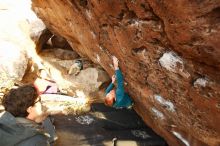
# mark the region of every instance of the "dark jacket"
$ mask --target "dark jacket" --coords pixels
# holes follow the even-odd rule
[[[119,70],[115,70],[115,73],[117,81],[116,96],[116,100],[113,105],[113,107],[117,107],[115,108],[122,107],[128,107],[132,105],[132,101],[129,95],[125,92],[124,87],[123,75],[122,74],[120,70],[118,69]],[[106,94],[106,95],[114,88],[114,84],[112,82],[107,88],[105,92]]]
[[[0,146],[49,146],[48,138],[49,135],[42,130],[41,126],[34,122],[25,118],[16,118],[11,114],[8,112],[3,112],[1,113],[0,114]]]

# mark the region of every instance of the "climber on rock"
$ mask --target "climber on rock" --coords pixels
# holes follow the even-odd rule
[[[131,108],[133,104],[133,103],[129,95],[125,92],[124,88],[124,84],[122,72],[120,70],[118,64],[119,61],[118,60],[114,55],[113,57],[113,64],[115,72],[115,75],[112,76],[112,81],[110,85],[109,85],[105,91],[106,96],[105,97],[105,104],[108,106],[112,106],[116,108]],[[117,87],[118,88],[114,89],[114,84],[117,79]]]

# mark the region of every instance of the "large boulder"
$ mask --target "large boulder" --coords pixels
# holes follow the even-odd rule
[[[27,54],[24,49],[23,51],[20,47],[19,44],[11,43],[13,42],[4,41],[0,41],[0,63],[1,61],[0,70],[0,87],[1,89],[5,88],[9,88],[13,86],[14,82],[19,81],[21,81],[24,75],[28,64],[28,59]]]
[[[180,0],[133,0],[129,1],[121,0],[113,0],[109,1],[99,0],[88,1],[86,0],[74,1],[52,0],[43,1],[39,0],[32,0],[33,9],[51,31],[55,32],[66,39],[72,47],[75,50],[82,56],[88,57],[94,62],[101,65],[111,76],[114,72],[111,62],[111,56],[114,55],[120,60],[120,66],[126,81],[126,88],[135,103],[135,109],[148,125],[167,140],[168,144],[173,146],[194,145],[200,146],[205,145],[218,146],[220,143],[220,128],[219,124],[220,118],[219,112],[220,94],[220,63],[219,61],[220,53],[219,49],[220,45],[219,39],[220,35],[219,15],[220,1],[196,0],[198,1]]]
[[[56,48],[56,47],[59,48],[72,50],[71,46],[69,45],[66,39],[60,36],[58,36],[54,35],[51,39],[52,46]]]
[[[45,55],[40,57],[44,60],[43,63],[45,67],[48,71],[49,75],[57,84],[60,90],[65,93],[76,97],[81,96],[81,92],[85,98],[90,98],[91,100],[96,99],[100,99],[104,97],[104,92],[99,89],[101,88],[103,84],[107,83],[110,79],[108,75],[103,69],[98,66],[90,65],[87,64],[86,60],[82,59],[81,62],[84,67],[80,68],[79,68],[77,63],[76,62],[81,58],[69,60],[63,60],[58,58],[60,57],[54,58],[55,57],[50,54],[56,54],[57,52],[55,48],[55,53],[49,53],[46,57],[47,51],[47,50],[41,51],[43,52],[39,55]],[[94,97],[94,95],[101,95],[98,97]],[[67,49],[62,51],[66,51],[69,53]],[[70,72],[71,67],[72,68],[71,72],[70,74]],[[103,94],[100,94],[100,92],[103,93]]]
[[[21,81],[25,73],[28,63],[29,58],[31,57],[27,54],[30,54],[28,50],[35,50],[35,46],[30,37],[29,29],[30,31],[30,29],[28,20],[32,20],[33,16],[37,19],[36,15],[31,11],[30,6],[30,1],[21,1],[17,4],[12,0],[5,1],[1,0],[0,3],[0,21],[1,19],[0,28],[0,59],[1,63],[0,68],[0,85],[1,89],[11,88],[14,84],[16,82]],[[28,4],[29,2],[29,7],[21,8],[24,6]],[[28,8],[32,13],[27,14]]]
[[[56,60],[56,58],[62,60],[73,60],[79,57],[79,56],[75,51],[71,50],[67,50],[59,48],[53,48],[49,49],[46,49],[40,52],[39,55],[45,57],[55,58]]]
[[[17,85],[25,83],[29,83],[33,80],[37,78],[37,75],[36,75],[38,68],[42,68],[41,58],[38,58],[37,51],[42,49],[43,46],[48,40],[52,35],[52,34],[45,26],[42,20],[40,20],[32,10],[31,7],[31,0],[20,0],[19,2],[11,0],[3,1],[5,0],[0,0],[0,17],[1,21],[0,26],[1,31],[0,32],[0,59],[1,63],[0,68],[0,99],[7,90],[11,88],[15,85]],[[26,74],[30,73],[29,78],[26,78]]]

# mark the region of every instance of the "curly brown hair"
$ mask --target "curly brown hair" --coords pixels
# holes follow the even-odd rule
[[[34,106],[35,102],[38,97],[38,94],[36,88],[32,85],[31,85],[27,84],[29,85],[24,85],[19,87],[15,89],[11,89],[9,92],[4,95],[2,100],[2,104],[5,108],[5,110],[9,112],[16,117],[26,117],[28,114],[27,110],[29,106]]]

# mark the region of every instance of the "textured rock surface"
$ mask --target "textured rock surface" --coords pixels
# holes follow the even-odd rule
[[[0,0],[0,17],[1,21],[0,26],[0,60],[1,64],[0,65],[0,92],[4,92],[4,89],[11,88],[14,84],[14,82],[20,81],[25,73],[28,63],[29,57],[30,59],[29,53],[31,50],[35,50],[35,46],[33,42],[30,37],[31,31],[30,33],[31,24],[36,20],[42,21],[36,17],[35,13],[31,9],[30,5],[31,1],[20,1],[16,5],[13,0],[8,0],[6,1]],[[28,13],[30,15],[27,15],[27,11]],[[28,6],[29,3],[29,8]]]
[[[109,1],[99,0],[93,0],[89,1],[85,0],[72,1],[52,0],[43,1],[39,0],[32,0],[33,4],[33,9],[44,22],[50,30],[62,36],[67,39],[69,43],[80,55],[88,57],[94,62],[99,64],[112,76],[113,70],[111,63],[111,56],[114,55],[119,58],[121,67],[127,83],[126,88],[135,101],[135,109],[148,125],[154,129],[159,134],[165,138],[171,146],[183,145],[199,146],[206,145],[216,146],[220,145],[220,127],[219,125],[220,117],[219,113],[220,109],[220,44],[219,40],[220,36],[220,1],[198,0],[194,1],[184,0],[132,0],[128,1],[124,0],[113,0]]]
[[[28,63],[28,58],[26,52],[20,48],[19,44],[16,44],[9,41],[0,41],[0,63],[1,61],[0,70],[0,88],[5,88],[12,87],[14,82],[19,81],[21,81],[27,67]],[[8,51],[9,50],[11,51]]]
[[[43,61],[42,62],[45,67],[53,80],[58,84],[60,90],[61,90],[74,96],[78,90],[83,91],[86,96],[96,94],[100,91],[100,87],[105,83],[109,81],[110,79],[107,74],[103,69],[98,66],[93,66],[93,64],[87,64],[88,62],[83,58],[79,58],[78,54],[74,51],[67,50],[54,48],[52,49],[48,49],[42,50],[39,54]],[[77,60],[81,60],[83,67],[84,68],[79,68],[79,66],[74,62]],[[69,72],[71,68],[73,69],[71,74],[69,74]],[[104,91],[102,95],[103,97],[104,95]],[[76,74],[74,73],[77,72]]]

